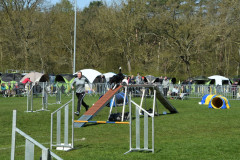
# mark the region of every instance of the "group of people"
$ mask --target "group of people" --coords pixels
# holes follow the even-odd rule
[[[144,77],[140,76],[140,75],[138,72],[136,77],[134,77],[134,75],[129,76],[125,77],[126,78],[122,81],[130,85],[131,84],[143,84],[144,82]]]
[[[18,82],[12,83],[11,82],[5,83],[0,81],[0,87],[1,85],[0,91],[0,95],[1,93],[3,97],[9,97],[13,96],[20,95],[21,91],[21,89]],[[25,84],[29,84],[31,82],[29,78],[27,78],[21,83],[25,85],[25,87],[29,86]]]
[[[14,96],[19,94],[19,88],[18,83],[16,83],[13,85],[9,82],[8,84],[7,82],[7,86],[5,83],[1,83],[1,88],[0,93],[1,93],[3,97],[7,97]]]

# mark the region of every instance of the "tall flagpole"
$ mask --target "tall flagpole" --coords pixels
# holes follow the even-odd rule
[[[75,10],[74,25],[74,48],[73,63],[73,75],[75,72],[75,64],[76,58],[75,60],[76,54],[76,24],[77,10],[77,0],[75,0]]]

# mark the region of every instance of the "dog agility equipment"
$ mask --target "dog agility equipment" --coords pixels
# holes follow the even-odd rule
[[[14,160],[15,158],[15,151],[16,137],[16,133],[18,133],[24,137],[25,139],[25,160],[33,160],[34,158],[34,149],[35,145],[39,147],[42,151],[42,156],[41,154],[42,160],[48,160],[53,159],[50,157],[52,157],[58,160],[62,160],[62,158],[61,158],[55,154],[38,142],[22,131],[16,127],[16,119],[17,121],[16,114],[16,110],[13,110],[13,114],[12,131],[12,137],[11,154],[11,160]]]
[[[121,85],[116,88],[117,89],[111,90],[111,89],[98,100],[89,110],[85,112],[83,116],[82,116],[77,120],[82,121],[87,121],[92,119],[101,109],[107,105],[111,99],[123,86]],[[80,128],[80,127],[84,126],[85,123],[74,123],[74,127],[76,128]]]

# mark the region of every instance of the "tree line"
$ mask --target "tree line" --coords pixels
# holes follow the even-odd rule
[[[139,72],[144,75],[167,76],[176,77],[183,79],[200,75],[209,75],[218,74],[229,77],[234,76],[239,74],[240,59],[240,1],[236,0],[160,0],[124,0],[113,2],[110,6],[100,1],[91,2],[89,6],[81,10],[77,10],[76,70],[87,68],[92,68],[104,72],[118,72],[118,67],[122,66],[124,74],[135,74]],[[74,24],[74,4],[68,0],[64,0],[54,5],[49,4],[46,0],[0,0],[0,70],[15,69],[43,71],[46,73],[72,73],[73,60]]]

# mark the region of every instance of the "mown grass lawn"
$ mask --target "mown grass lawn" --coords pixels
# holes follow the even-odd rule
[[[230,101],[231,109],[227,110],[223,110],[209,109],[205,106],[198,105],[199,99],[189,99],[184,101],[178,100],[169,100],[176,107],[179,112],[178,114],[173,114],[161,115],[155,118],[155,153],[139,152],[133,152],[126,155],[122,154],[129,150],[129,129],[128,125],[101,124],[97,125],[88,125],[85,127],[75,129],[75,149],[71,151],[67,152],[53,150],[54,153],[67,160],[88,159],[122,159],[168,159],[172,160],[179,159],[185,160],[206,159],[212,160],[213,159],[240,159],[240,124],[239,120],[240,110],[239,101]],[[6,98],[0,97],[0,160],[10,159],[11,143],[12,115],[12,110],[17,109],[17,127],[45,146],[49,148],[50,136],[50,113],[62,105],[49,105],[49,111],[34,113],[26,113],[26,97],[14,97]],[[23,138],[18,135],[16,145],[16,159],[24,159],[24,146],[25,142]],[[105,107],[93,120],[107,120],[109,108]],[[85,100],[88,104],[92,104],[97,101],[98,96],[86,96]],[[34,98],[34,104],[37,109],[41,109],[41,98]],[[167,111],[158,101],[159,113]],[[39,159],[41,152],[35,146],[36,158],[34,159]],[[63,95],[62,103],[65,103],[71,98]],[[151,107],[151,100],[147,98],[147,107]],[[48,100],[52,104],[55,100],[54,96]],[[113,109],[113,112],[121,112],[121,108]],[[137,98],[134,98],[135,101],[141,101]],[[84,112],[84,107],[81,111]]]

